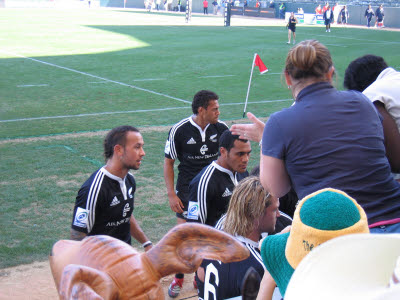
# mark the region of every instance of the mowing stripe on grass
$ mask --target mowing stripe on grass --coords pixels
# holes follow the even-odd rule
[[[95,78],[120,85],[128,87],[142,91],[154,94],[175,100],[186,103],[190,103],[191,105],[191,102],[183,99],[181,99],[164,94],[150,90],[124,83],[101,77],[96,75],[91,74],[77,70],[50,63],[29,57],[28,57],[14,53],[11,53],[1,50],[0,51],[9,55],[14,55],[14,56],[30,60],[47,65],[69,71],[83,75]]]
[[[40,120],[53,119],[68,118],[81,117],[94,116],[103,115],[122,114],[142,112],[148,112],[163,111],[183,109],[189,109],[188,105],[183,107],[175,107],[155,109],[149,109],[122,111],[107,112],[91,113],[72,115],[50,116],[39,117],[27,118],[14,119],[4,120],[0,120],[0,123],[16,122],[27,121]],[[248,104],[260,104],[265,103],[280,102],[293,101],[293,99],[279,99],[275,100],[264,100],[258,101],[248,102]],[[245,103],[224,103],[219,106],[225,106],[242,105]]]
[[[37,87],[50,86],[47,84],[39,84],[35,85],[31,84],[27,84],[25,85],[17,85],[17,87]]]

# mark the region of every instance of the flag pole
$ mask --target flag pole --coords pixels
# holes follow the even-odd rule
[[[256,60],[257,53],[254,54],[254,55],[251,71],[248,87],[245,103],[243,115],[243,119],[245,116],[245,115],[247,107],[248,98],[251,84],[252,76],[254,68],[255,58]]]

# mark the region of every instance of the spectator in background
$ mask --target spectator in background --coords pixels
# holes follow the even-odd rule
[[[258,17],[260,15],[261,9],[261,4],[259,0],[256,0],[255,8],[256,7],[258,11]]]
[[[247,7],[248,5],[247,0],[243,0],[245,1],[242,3],[244,3],[244,7]]]
[[[161,1],[161,0],[156,0],[156,8],[158,12],[160,7]]]
[[[285,14],[286,10],[285,3],[284,5],[283,1],[279,7],[279,18],[285,19]]]
[[[322,10],[322,13],[326,13],[324,12],[328,9],[329,5],[329,2],[326,2],[325,5]]]
[[[342,25],[346,25],[348,21],[349,15],[347,7],[347,5],[344,5],[344,6],[341,11],[340,13],[341,21]]]
[[[375,26],[376,28],[378,24],[378,27],[384,27],[383,23],[384,15],[384,11],[382,3],[376,10],[376,17]]]
[[[298,22],[298,21],[293,12],[291,12],[291,15],[288,22],[288,40],[287,44],[290,44],[291,42],[291,35],[293,35],[293,44],[295,44],[296,35],[295,30],[296,32],[296,25]]]
[[[260,161],[260,181],[276,197],[284,196],[292,185],[300,199],[319,189],[333,186],[342,190],[358,201],[367,213],[369,226],[374,233],[400,233],[400,184],[393,179],[388,161],[386,157],[382,124],[374,106],[363,94],[355,91],[340,91],[331,86],[335,70],[329,50],[316,40],[307,40],[299,43],[290,50],[285,63],[284,76],[296,102],[291,106],[271,115],[265,124],[248,112],[248,117],[254,124],[234,124],[230,130],[244,138],[259,142],[262,137],[262,153]]]
[[[203,12],[204,14],[208,14],[208,2],[209,1],[205,0],[203,2]]]
[[[315,10],[315,13],[321,15],[323,13],[322,10],[320,3]]]
[[[376,108],[383,118],[382,122],[384,135],[386,154],[390,164],[392,172],[396,173],[400,173],[400,72],[389,67],[382,57],[373,55],[366,55],[356,59],[350,63],[345,72],[344,85],[347,89],[355,90],[361,92],[365,95],[372,101]],[[400,174],[395,174],[395,179],[400,179]]]
[[[323,17],[326,27],[326,32],[331,32],[330,27],[331,29],[331,23],[333,20],[333,13],[329,5],[328,5],[326,10],[325,11],[323,15]]]
[[[332,8],[332,12],[334,16],[332,23],[333,25],[336,21],[337,24],[339,21],[340,9],[338,3],[336,2],[334,6]]]
[[[179,13],[181,10],[181,0],[178,0],[177,4],[178,10]]]
[[[275,8],[275,2],[272,0],[271,0],[269,6],[269,8]]]
[[[213,8],[213,14],[216,15],[217,15],[218,6],[218,2],[215,0],[212,2]]]
[[[372,5],[368,5],[368,7],[365,12],[365,17],[367,20],[367,27],[370,27],[371,21],[373,16],[375,15],[373,10],[371,6]]]

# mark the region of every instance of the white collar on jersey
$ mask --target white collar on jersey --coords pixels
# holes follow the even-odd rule
[[[240,241],[244,243],[249,244],[256,248],[259,248],[259,243],[242,236],[236,235],[235,234],[235,238]]]
[[[233,173],[229,170],[223,167],[216,163],[216,161],[213,161],[212,163],[215,167],[216,168],[220,171],[228,174],[230,177],[235,186],[238,184],[237,177],[237,172]]]
[[[193,119],[193,115],[189,117],[189,120],[192,125],[198,129],[201,135],[202,141],[203,142],[205,142],[206,138],[206,131],[208,127],[211,124],[207,124],[207,125],[204,129],[203,131],[200,126],[196,123],[195,123]]]
[[[101,169],[101,170],[105,175],[114,180],[118,181],[119,185],[120,185],[121,191],[124,197],[124,200],[127,200],[127,189],[125,183],[125,179],[127,175],[123,179],[115,175],[114,175],[107,170],[106,169],[104,165]]]

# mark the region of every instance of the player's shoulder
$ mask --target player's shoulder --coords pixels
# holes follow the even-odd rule
[[[126,180],[129,181],[133,186],[135,183],[135,179],[132,173],[128,172],[127,177],[126,175]]]
[[[183,119],[177,123],[172,126],[169,132],[169,136],[172,137],[174,137],[181,134],[186,132],[191,125],[190,118],[190,117]]]
[[[91,186],[95,184],[100,184],[98,183],[103,181],[98,179],[100,179],[105,176],[104,175],[103,168],[100,168],[91,174],[83,184],[82,183],[81,189],[87,189],[91,187]]]
[[[212,163],[206,166],[193,178],[192,183],[199,183],[200,181],[204,182],[205,179],[209,180],[215,172],[217,170],[214,163]]]
[[[217,120],[219,121],[215,124],[218,129],[222,129],[223,131],[229,128],[227,124],[224,122],[220,120]]]
[[[185,126],[190,125],[190,118],[192,117],[189,117],[185,118],[181,120],[172,126],[171,130],[176,130]]]

